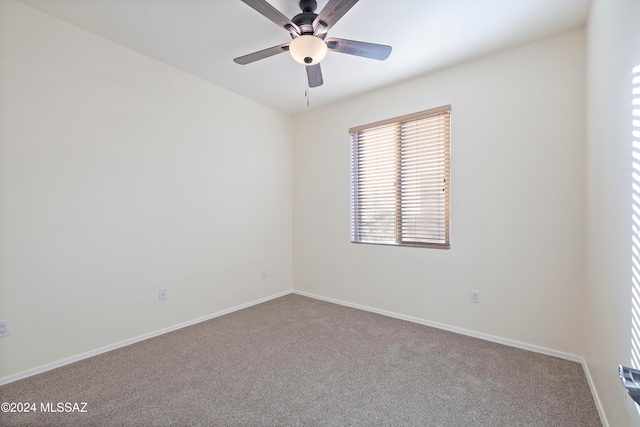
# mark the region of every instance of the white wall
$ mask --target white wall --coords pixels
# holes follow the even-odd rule
[[[594,0],[586,35],[580,29],[438,72],[292,119],[141,55],[11,1],[0,1],[0,317],[12,321],[12,336],[0,339],[0,379],[292,289],[376,308],[573,355],[583,355],[610,426],[640,425],[637,412],[627,415],[616,365],[630,363],[631,329],[631,69],[640,63],[640,3],[636,0]],[[453,105],[452,164],[452,247],[451,251],[349,244],[349,127],[446,104]],[[481,290],[481,305],[470,303],[470,290]],[[168,301],[157,302],[157,288],[169,289]],[[259,277],[263,267],[270,271],[267,280]]]
[[[12,335],[0,340],[0,379],[35,368],[292,289],[291,174],[292,119],[286,116],[144,56],[11,1],[0,1],[0,237],[0,319],[11,321]],[[168,288],[168,301],[158,302],[158,288]],[[263,267],[270,273],[266,280],[260,277]]]
[[[587,192],[588,196],[587,245],[587,302],[585,306],[585,359],[610,426],[640,425],[640,417],[635,407],[628,416],[624,404],[624,393],[617,371],[618,364],[631,365],[632,239],[632,144],[634,139],[632,135],[632,69],[640,64],[640,0],[593,0],[587,27],[588,60],[587,65]],[[636,342],[640,345],[640,338],[636,336]]]
[[[445,70],[294,118],[294,286],[296,290],[417,318],[575,356],[582,355],[582,324],[584,265],[584,146],[585,58],[584,31],[577,30]],[[349,127],[444,105],[452,104],[452,223],[451,250],[444,250],[351,244],[349,226],[350,204]],[[470,303],[471,290],[481,291],[481,304]]]

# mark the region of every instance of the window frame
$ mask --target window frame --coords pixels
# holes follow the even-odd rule
[[[451,220],[450,197],[451,106],[447,105],[440,107],[359,126],[349,129],[351,144],[351,243],[419,247],[443,249],[450,249],[450,224]],[[407,239],[403,220],[410,208],[415,208],[414,204],[404,201],[403,183],[409,181],[404,159],[403,150],[408,145],[416,144],[419,138],[413,139],[403,136],[405,127],[423,120],[432,120],[437,116],[442,117],[443,127],[442,134],[430,140],[429,144],[441,144],[438,149],[427,148],[438,152],[437,167],[439,180],[442,175],[443,184],[425,184],[428,178],[420,178],[418,186],[421,190],[442,188],[443,195],[423,197],[431,207],[435,203],[438,207],[437,220],[424,222],[424,224],[437,224],[437,230],[435,234],[443,238],[422,237],[417,240]],[[361,170],[361,153],[363,142],[362,133],[366,131],[372,133],[376,130],[389,132],[390,127],[395,127],[392,131],[395,146],[393,154],[386,153],[384,163],[387,168],[394,162],[394,189],[395,208],[391,221],[377,223],[378,228],[394,229],[395,239],[391,240],[389,232],[363,238],[363,235],[376,233],[362,232],[361,228],[366,228],[362,221],[363,213],[373,214],[375,208],[361,208],[361,182],[366,173]],[[382,175],[382,172],[366,174],[369,179]],[[424,214],[429,212],[427,208],[421,207],[419,213]],[[393,204],[387,201],[387,208]],[[388,240],[370,240],[374,238],[384,239]],[[396,158],[390,161],[391,156]]]

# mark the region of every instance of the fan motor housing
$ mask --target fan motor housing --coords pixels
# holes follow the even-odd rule
[[[313,12],[303,12],[290,19],[295,24],[300,28],[301,34],[313,34],[314,30],[313,23],[317,16],[317,14]]]

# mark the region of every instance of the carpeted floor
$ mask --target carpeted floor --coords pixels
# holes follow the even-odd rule
[[[602,426],[580,364],[296,295],[290,295],[0,387],[0,402],[35,402],[37,413],[0,413],[0,425],[134,426],[227,426],[379,426]],[[42,405],[57,408],[57,402],[86,403],[85,412],[42,412]]]

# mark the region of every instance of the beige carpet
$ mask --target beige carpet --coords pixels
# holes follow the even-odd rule
[[[178,426],[346,426],[572,426],[581,427],[601,425],[582,367],[575,363],[296,295],[290,295],[0,387],[0,402],[35,402],[38,412],[0,415],[0,425],[137,426],[167,425]],[[41,413],[41,405],[47,402],[87,403],[84,412]]]

